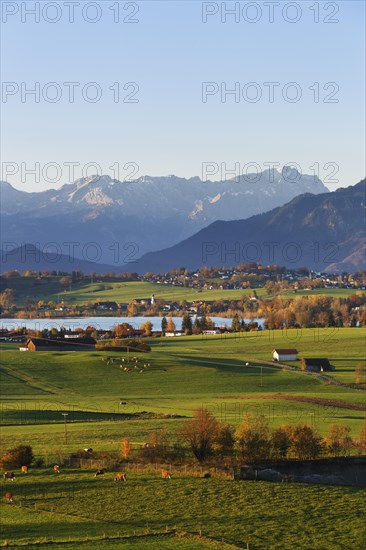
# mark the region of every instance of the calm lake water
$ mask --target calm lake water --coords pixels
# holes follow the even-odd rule
[[[125,322],[130,324],[135,328],[139,328],[145,321],[151,321],[153,326],[153,330],[160,330],[162,317],[155,316],[153,317],[124,317],[86,317],[78,318],[36,319],[14,319],[8,318],[0,319],[0,327],[5,329],[15,330],[22,327],[33,330],[39,330],[55,328],[59,329],[62,327],[73,330],[77,328],[85,328],[90,325],[98,329],[105,330],[109,330],[116,325]],[[216,326],[231,326],[232,318],[211,317]],[[177,330],[181,329],[182,317],[174,317],[173,319]],[[263,325],[263,319],[254,319],[261,325]],[[245,319],[246,323],[251,320]]]

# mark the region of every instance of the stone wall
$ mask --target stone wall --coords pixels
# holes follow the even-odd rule
[[[286,481],[338,485],[345,485],[362,487],[366,487],[366,457],[340,457],[334,458],[307,460],[268,460],[249,465],[243,465],[236,474],[236,479],[246,479],[272,481]]]

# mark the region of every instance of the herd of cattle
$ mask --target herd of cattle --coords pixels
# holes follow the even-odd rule
[[[6,471],[3,475],[3,479],[6,481],[14,481],[16,477],[14,472]],[[114,479],[115,482],[127,482],[127,477],[125,473],[116,473]],[[163,479],[171,479],[171,472],[168,470],[162,470],[161,475]],[[98,477],[103,476],[107,473],[107,469],[98,469],[95,473],[94,477]],[[7,503],[13,503],[13,495],[9,492],[5,492],[5,499]],[[59,475],[61,471],[60,466],[57,464],[53,466],[53,471]],[[28,474],[29,470],[28,466],[21,466],[21,472]]]

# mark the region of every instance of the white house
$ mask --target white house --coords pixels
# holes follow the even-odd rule
[[[280,362],[287,361],[295,361],[299,358],[297,357],[298,353],[299,352],[295,349],[279,349],[277,348],[273,350],[273,360],[276,361]]]

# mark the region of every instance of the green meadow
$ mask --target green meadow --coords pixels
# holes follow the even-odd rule
[[[158,474],[128,474],[127,482],[120,485],[114,482],[112,473],[98,479],[88,470],[66,470],[59,475],[44,471],[31,473],[18,480],[12,487],[14,504],[2,504],[2,538],[12,544],[25,544],[50,541],[76,542],[89,539],[81,548],[97,545],[103,548],[171,548],[190,549],[228,547],[261,550],[265,548],[284,550],[317,548],[324,549],[362,549],[365,533],[363,518],[365,511],[361,490],[356,488],[257,482],[239,482],[213,477],[209,481],[197,476],[173,475],[171,481],[162,480]],[[182,534],[165,538],[162,534],[175,532]],[[70,544],[63,544],[59,548],[68,548]],[[154,539],[158,533],[161,538]],[[201,538],[193,535],[202,534]]]
[[[233,300],[238,300],[243,296],[252,293],[254,289],[242,289],[238,290],[224,289],[203,290],[199,292],[195,289],[172,285],[151,283],[142,281],[134,282],[92,282],[84,281],[72,283],[71,290],[60,285],[59,278],[51,278],[49,282],[42,280],[39,284],[35,284],[33,278],[23,277],[14,277],[6,280],[5,287],[15,289],[15,304],[22,307],[30,300],[36,302],[43,300],[47,302],[51,300],[56,301],[63,299],[65,303],[82,305],[99,300],[106,301],[116,301],[120,303],[127,303],[134,299],[149,299],[153,293],[157,299],[180,302],[185,300],[190,302],[197,300],[213,301],[222,299]],[[347,297],[356,292],[351,289],[336,289],[299,290],[296,295],[324,295],[338,297]],[[257,295],[266,298],[270,298],[264,288],[256,288]],[[288,297],[294,297],[295,293],[291,291],[283,294]]]
[[[360,328],[313,329],[256,332],[218,336],[150,339],[151,352],[139,355],[140,362],[151,365],[142,372],[134,367],[130,373],[124,370],[127,360],[127,354],[99,352],[86,353],[22,352],[8,346],[1,350],[0,370],[2,393],[0,408],[0,418],[3,424],[3,446],[23,437],[24,426],[34,431],[33,436],[38,441],[37,431],[42,432],[41,424],[49,423],[49,429],[62,432],[63,412],[68,412],[68,427],[73,449],[77,441],[77,432],[95,428],[102,421],[118,434],[127,430],[139,444],[150,430],[162,423],[178,424],[183,420],[174,416],[189,417],[195,408],[205,406],[222,420],[237,424],[246,412],[257,412],[267,416],[272,427],[285,422],[296,423],[310,420],[323,434],[334,421],[350,424],[354,435],[359,431],[364,415],[361,409],[365,402],[363,389],[365,384],[355,385],[355,366],[365,361],[365,330]],[[337,369],[323,379],[299,371],[300,362],[294,363],[295,370],[284,369],[271,362],[271,350],[275,347],[297,347],[300,357],[313,356],[328,357]],[[114,357],[114,361],[107,364],[106,356]],[[338,385],[330,384],[332,380],[342,383]],[[140,421],[142,428],[136,431]]]
[[[0,349],[1,419],[1,452],[17,444],[31,444],[37,458],[42,458],[47,465],[17,479],[14,484],[2,481],[2,496],[10,486],[14,497],[13,505],[1,501],[2,539],[12,544],[43,543],[53,538],[57,543],[51,548],[91,548],[96,545],[101,548],[222,548],[241,547],[255,549],[363,548],[362,489],[342,487],[240,482],[214,477],[209,480],[176,472],[170,481],[161,480],[158,473],[129,471],[127,484],[114,484],[112,471],[103,478],[95,478],[90,470],[63,470],[59,476],[50,470],[50,465],[85,447],[91,447],[96,451],[118,451],[123,436],[131,440],[133,450],[139,448],[152,430],[165,429],[172,434],[197,407],[205,406],[221,420],[237,425],[246,412],[264,414],[273,428],[281,424],[307,422],[324,435],[331,423],[349,424],[353,436],[357,437],[365,418],[365,382],[355,385],[355,366],[365,360],[365,330],[361,328],[266,331],[239,334],[148,339],[152,351],[137,356],[149,368],[126,371],[127,354],[98,352],[85,353],[19,352],[14,344],[2,344]],[[337,369],[323,379],[301,372],[297,361],[293,370],[284,369],[271,362],[271,352],[274,347],[297,347],[300,357],[327,357]],[[63,414],[68,413],[66,427]]]

